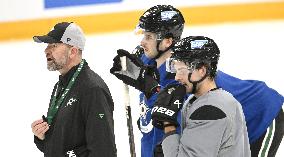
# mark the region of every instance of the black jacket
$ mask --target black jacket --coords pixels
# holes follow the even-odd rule
[[[43,141],[35,137],[34,141],[38,148],[43,152],[45,157],[60,157],[67,156],[70,154],[75,153],[77,157],[116,157],[116,149],[114,132],[113,115],[114,104],[109,90],[102,78],[90,69],[86,62],[72,87],[62,103],[48,131],[47,132]],[[70,70],[64,77],[60,77],[59,86],[65,88],[76,70],[78,65]],[[56,83],[52,95],[54,94],[57,85]]]

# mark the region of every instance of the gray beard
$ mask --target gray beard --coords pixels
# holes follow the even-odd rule
[[[55,71],[59,70],[63,68],[63,65],[57,64],[57,63],[53,61],[51,64],[48,64],[47,62],[47,69],[50,71]]]
[[[67,65],[67,61],[69,57],[69,55],[67,51],[66,51],[64,56],[61,58],[57,60],[53,59],[52,62],[47,62],[47,69],[50,71],[55,71],[60,70],[66,66]]]
[[[47,63],[47,69],[50,71],[54,71],[61,70],[67,63],[67,58],[65,58],[61,61],[57,61],[53,60],[52,63],[48,64],[50,63]]]

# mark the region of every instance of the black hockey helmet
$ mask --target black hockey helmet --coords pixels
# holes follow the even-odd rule
[[[191,36],[184,38],[179,41],[174,45],[172,49],[173,51],[170,60],[173,60],[182,61],[192,68],[193,67],[198,69],[199,68],[204,65],[207,67],[207,74],[214,78],[216,76],[217,66],[220,54],[220,51],[217,45],[214,41],[214,40],[207,37],[201,36]],[[174,67],[171,65],[167,65],[167,67]],[[171,64],[172,61],[168,61],[169,63],[167,64]]]
[[[139,21],[138,28],[140,28],[147,32],[157,33],[157,40],[162,40],[162,39],[171,37],[175,40],[181,39],[180,38],[180,37],[183,31],[185,21],[180,11],[172,6],[170,5],[157,5],[152,7],[145,12],[143,14],[140,18]]]

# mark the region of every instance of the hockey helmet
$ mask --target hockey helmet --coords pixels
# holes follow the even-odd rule
[[[180,11],[172,6],[170,5],[157,5],[152,7],[145,12],[143,14],[139,19],[139,23],[137,27],[138,29],[142,29],[143,31],[155,33],[157,34],[157,40],[162,40],[162,39],[171,37],[175,40],[181,39],[180,38],[180,37],[183,31],[185,21]]]
[[[211,77],[215,77],[217,69],[217,64],[219,59],[220,53],[220,51],[217,45],[214,41],[214,40],[207,37],[201,36],[191,36],[184,38],[179,41],[173,46],[172,51],[173,49],[172,56],[167,61],[167,71],[172,73],[176,72],[173,65],[174,61],[181,61],[185,63],[192,69],[197,69],[201,67],[202,65],[206,65],[207,67],[208,73]]]

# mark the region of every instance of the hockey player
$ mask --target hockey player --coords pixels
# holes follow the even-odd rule
[[[141,144],[141,157],[153,157],[155,146],[161,141],[164,134],[162,130],[153,127],[151,119],[151,111],[159,89],[176,82],[171,74],[166,72],[166,59],[171,56],[171,48],[175,42],[179,39],[183,31],[184,25],[184,19],[181,12],[175,8],[169,5],[158,5],[150,8],[139,19],[138,29],[142,30],[144,37],[141,42],[141,46],[143,46],[145,53],[141,58],[142,62],[124,50],[118,50],[118,56],[115,57],[113,66],[110,72],[127,84],[136,88],[142,92],[140,95],[140,103],[141,113],[138,121],[138,125],[142,133]],[[284,98],[274,90],[266,86],[266,84],[260,81],[248,80],[241,80],[226,74],[219,70],[215,79],[217,86],[233,94],[236,99],[242,104],[247,124],[248,133],[252,151],[252,156],[256,156],[263,151],[268,151],[271,156],[275,155],[283,136],[283,112],[281,108]],[[128,58],[128,71],[123,73],[118,57],[125,56]],[[265,138],[266,134],[270,133],[270,127],[271,129],[275,121],[277,126],[273,138]],[[261,146],[267,139],[273,140],[270,148]],[[157,154],[160,150],[156,149]],[[157,67],[157,71],[153,67]],[[260,150],[262,148],[267,149]]]
[[[162,147],[165,157],[191,157],[195,156],[202,157],[249,157],[251,156],[245,120],[242,108],[238,101],[229,93],[216,85],[214,79],[216,72],[220,52],[215,42],[211,38],[200,36],[191,36],[178,41],[173,48],[173,54],[168,62],[168,71],[176,74],[175,78],[180,84],[167,86],[164,90],[159,93],[152,110],[152,117],[154,126],[164,130],[165,134],[162,144]],[[180,124],[177,121],[177,114],[181,108],[186,92],[193,94],[184,105],[182,113],[182,132],[180,136],[176,132],[176,126]]]
[[[156,99],[156,94],[159,90],[160,86],[163,87],[175,82],[173,75],[167,75],[165,63],[166,59],[171,56],[170,50],[175,41],[179,40],[184,28],[184,19],[180,11],[169,5],[157,5],[149,9],[140,17],[138,27],[137,25],[137,30],[142,30],[144,36],[141,45],[144,49],[145,54],[141,58],[142,62],[140,63],[139,59],[135,58],[135,60],[129,53],[122,50],[118,50],[118,56],[125,56],[128,58],[127,67],[131,67],[130,64],[135,63],[132,68],[127,69],[135,69],[136,72],[131,72],[131,70],[126,74],[122,71],[119,61],[116,56],[113,67],[110,71],[120,79],[124,81],[125,83],[134,87],[141,91],[140,98],[140,105],[141,111],[139,120],[137,122],[142,135],[141,142],[141,157],[153,157],[154,148],[161,140],[164,134],[162,130],[153,127],[151,119],[151,111],[153,107],[153,104]],[[143,65],[152,65],[145,67]],[[157,71],[155,70],[157,66]],[[149,75],[142,75],[147,74]]]

